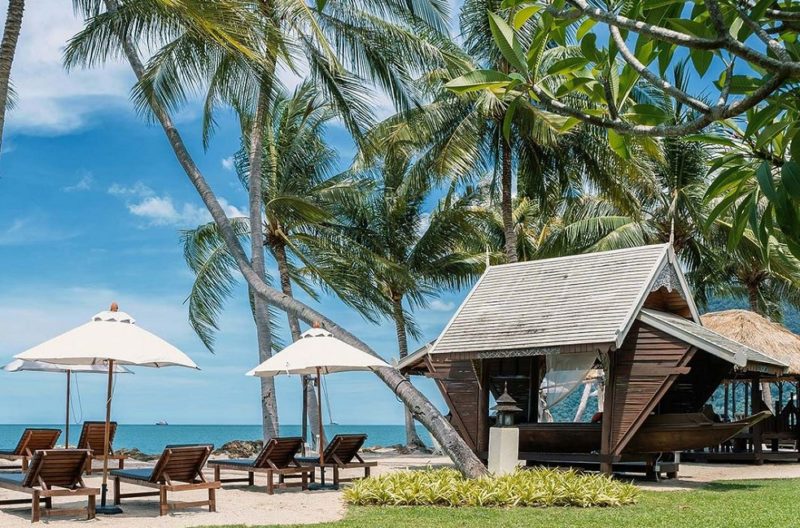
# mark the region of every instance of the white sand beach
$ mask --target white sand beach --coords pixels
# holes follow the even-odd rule
[[[132,499],[123,502],[124,514],[115,516],[99,516],[92,521],[56,516],[42,518],[42,525],[69,528],[90,526],[128,528],[138,527],[157,528],[184,528],[211,525],[240,525],[251,526],[281,524],[312,524],[338,520],[344,516],[346,508],[343,502],[341,491],[312,491],[302,492],[297,489],[277,490],[273,496],[267,495],[263,479],[256,478],[257,487],[249,488],[227,483],[217,494],[217,512],[209,513],[206,509],[196,508],[181,511],[160,517],[156,497]],[[800,478],[800,464],[769,464],[763,466],[712,464],[681,464],[680,479],[656,483],[636,481],[643,489],[663,491],[691,490],[716,480]],[[446,457],[416,454],[402,455],[387,451],[366,455],[368,459],[379,460],[379,464],[373,475],[405,469],[417,469],[451,464]],[[24,505],[0,507],[0,528],[16,528],[30,526],[30,508]],[[206,498],[203,493],[190,492],[176,495],[173,499],[189,501]],[[26,497],[26,496],[0,489],[0,500]],[[100,477],[96,474],[85,479],[90,486],[100,486]],[[145,467],[145,463],[131,462],[129,467]],[[68,504],[54,499],[55,508]],[[128,485],[124,490],[131,491],[133,486]],[[350,476],[346,471],[344,477]]]

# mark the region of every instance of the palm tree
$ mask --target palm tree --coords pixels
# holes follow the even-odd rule
[[[15,56],[18,39],[20,34],[25,4],[24,0],[9,0],[2,41],[0,43],[0,149],[2,146],[2,142],[6,111],[9,105],[11,92],[10,77],[12,65]]]
[[[323,268],[311,262],[304,252],[303,238],[324,228],[324,223],[332,219],[329,209],[339,198],[354,190],[345,175],[335,175],[334,170],[338,161],[337,153],[326,144],[324,137],[326,124],[336,115],[309,83],[304,83],[290,97],[280,96],[274,99],[267,113],[268,119],[262,132],[261,181],[264,220],[261,227],[262,239],[277,265],[281,292],[293,298],[293,282],[314,298],[316,294],[307,279],[308,273],[324,283],[328,278]],[[235,266],[214,222],[183,233],[184,249],[187,262],[197,275],[189,299],[189,319],[197,334],[208,348],[213,350],[217,321],[225,300],[230,296]],[[243,140],[243,148],[235,155],[235,168],[245,188],[253,184],[250,171],[250,142]],[[304,377],[303,385],[313,437],[319,434],[317,401],[313,386]],[[301,331],[298,319],[294,314],[287,314],[292,341],[299,339]],[[249,230],[250,220],[241,218],[232,220],[234,228],[243,236]],[[334,284],[342,299],[358,308],[358,301]],[[295,263],[300,262],[305,269],[299,269]]]
[[[256,271],[243,249],[239,238],[208,182],[189,152],[169,112],[170,108],[155,97],[149,97],[146,102],[154,117],[161,125],[178,161],[209,211],[224,241],[228,252],[253,293],[271,304],[293,314],[307,323],[320,322],[336,336],[354,346],[374,354],[372,349],[349,331],[310,307],[270,287],[265,277]],[[141,24],[117,24],[95,34],[95,45],[84,46],[76,53],[74,49],[68,49],[67,57],[72,64],[96,65],[121,54],[126,58],[139,81],[146,81],[146,72],[136,46],[144,42],[157,45],[165,35],[172,35],[176,24],[172,23],[167,31],[152,35],[149,30],[158,28],[157,17],[149,17]],[[443,449],[466,475],[475,476],[485,474],[485,468],[439,411],[414,386],[402,382],[403,378],[396,369],[386,368],[375,373],[406,405],[414,410],[415,415],[431,432],[440,443]],[[118,0],[104,0],[107,18],[113,18],[121,11]],[[304,18],[319,26],[313,18],[333,2],[327,2],[319,9],[302,4],[308,15]],[[91,17],[90,24],[98,17],[99,8],[81,11]],[[378,10],[377,18],[381,18],[385,2],[372,2],[371,6]],[[191,26],[202,33],[215,26],[210,24]],[[340,79],[343,69],[337,61],[335,81]],[[397,78],[383,71],[382,77],[393,83]],[[336,57],[331,51],[335,48],[325,48],[323,57]],[[86,2],[97,8],[97,2]],[[201,6],[209,6],[209,2],[201,2]]]
[[[353,169],[360,177],[375,183],[370,192],[352,197],[337,208],[336,235],[314,240],[314,253],[332,269],[338,268],[337,276],[351,276],[360,286],[360,293],[376,310],[394,321],[400,359],[408,355],[408,336],[420,337],[413,315],[414,308],[423,307],[443,290],[452,290],[464,287],[483,269],[483,249],[474,252],[468,249],[468,244],[482,237],[478,225],[479,210],[473,207],[480,195],[470,188],[458,195],[454,186],[448,190],[433,211],[429,213],[426,204],[434,192],[425,169],[404,152],[396,151],[367,166],[357,166]],[[406,411],[406,443],[410,446],[422,446],[421,441],[415,431],[413,415]]]

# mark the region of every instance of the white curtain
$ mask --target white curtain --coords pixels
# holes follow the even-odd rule
[[[598,356],[594,351],[589,353],[561,354],[550,354],[546,356],[546,372],[542,381],[541,389],[545,402],[547,412],[578,388],[592,368]]]

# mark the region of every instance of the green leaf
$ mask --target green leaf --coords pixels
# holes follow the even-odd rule
[[[527,77],[528,71],[524,54],[514,31],[506,22],[504,19],[494,13],[489,12],[489,26],[495,41],[503,56],[513,68]]]
[[[788,193],[793,199],[800,200],[800,162],[796,161],[789,161],[783,164],[781,171],[781,182]]]
[[[538,5],[530,5],[521,9],[514,15],[513,20],[513,26],[517,31],[524,26],[532,16],[539,12],[542,8]]]
[[[739,205],[734,213],[733,224],[731,231],[729,233],[727,244],[729,250],[735,249],[738,245],[751,216],[751,210],[754,206],[755,196],[755,192],[749,196]]]
[[[768,123],[772,121],[782,109],[777,105],[769,105],[749,116],[748,117],[747,126],[745,130],[745,136],[751,136]]]
[[[597,34],[589,33],[580,41],[581,52],[586,59],[596,63],[601,62],[601,58],[596,45]]]
[[[576,33],[575,38],[578,40],[582,40],[597,23],[595,20],[587,18],[579,27]]]
[[[669,24],[672,28],[690,35],[706,38],[712,37],[711,30],[708,25],[694,20],[689,20],[678,18],[673,18],[668,20]]]
[[[614,151],[623,159],[629,159],[629,153],[624,135],[619,134],[613,130],[609,129],[608,134],[609,144]]]
[[[583,69],[588,63],[587,59],[583,57],[569,57],[564,59],[563,59],[556,62],[549,67],[547,71],[548,75],[556,75]]]
[[[796,162],[800,162],[800,132],[794,136],[789,149],[790,153],[791,160]]]
[[[691,49],[690,56],[691,60],[701,78],[703,77],[708,70],[713,60],[713,55],[710,51],[695,49]]]
[[[755,146],[756,149],[761,149],[769,143],[790,124],[784,121],[779,121],[766,126],[757,136]]]
[[[656,125],[662,123],[670,117],[668,113],[664,111],[664,109],[652,104],[643,103],[637,104],[632,107],[632,116],[635,121],[640,124],[651,125]]]
[[[510,143],[511,133],[512,126],[515,113],[519,104],[520,98],[515,98],[508,107],[503,117],[503,121],[502,128],[503,135],[506,141]]]
[[[771,165],[765,161],[761,163],[756,171],[756,176],[760,187],[763,193],[769,200],[774,201],[777,199],[777,194],[772,177]]]
[[[475,70],[450,81],[444,85],[446,88],[458,93],[463,93],[494,87],[499,87],[508,85],[512,80],[507,74],[493,70]]]

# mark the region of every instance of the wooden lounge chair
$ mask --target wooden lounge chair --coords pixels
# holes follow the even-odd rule
[[[222,482],[247,482],[249,486],[254,486],[254,473],[262,473],[267,475],[267,493],[272,495],[276,486],[273,476],[278,475],[277,487],[301,486],[303,490],[307,490],[309,480],[313,477],[314,467],[302,466],[294,459],[302,446],[303,440],[299,437],[287,437],[285,438],[273,438],[266,444],[255,459],[212,460],[207,463],[214,468],[214,480]],[[219,475],[221,470],[248,472],[247,478],[233,478],[222,480]],[[299,478],[301,482],[287,483],[286,478]]]
[[[91,452],[91,456],[86,465],[86,473],[92,475],[92,462],[95,460],[102,460],[103,454],[103,444],[105,437],[105,422],[101,421],[84,421],[77,447],[79,449],[87,449]],[[110,432],[108,449],[109,453],[109,460],[118,460],[118,469],[124,469],[124,463],[127,456],[122,454],[115,454],[112,448],[117,426],[117,422],[110,422]]]
[[[16,446],[13,450],[0,450],[0,459],[4,459],[14,461],[20,461],[21,466],[6,466],[1,469],[18,469],[27,470],[29,460],[37,450],[50,450],[54,448],[57,440],[61,433],[60,429],[27,428],[23,432]]]
[[[167,446],[153,468],[112,470],[111,475],[114,481],[114,504],[120,504],[122,498],[153,496],[159,496],[160,515],[166,515],[169,510],[202,506],[208,506],[210,512],[216,511],[215,490],[221,487],[220,481],[207,481],[203,475],[202,471],[213,448],[211,444],[201,445],[179,445]],[[168,502],[168,492],[192,491],[193,490],[208,490],[208,500],[187,502]],[[137,492],[122,494],[120,488],[121,482],[158,489],[153,492]]]
[[[377,462],[365,462],[358,453],[368,436],[363,434],[337,434],[326,447],[323,453],[324,457],[324,464],[320,463],[320,457],[303,457],[297,459],[300,464],[320,468],[321,484],[325,485],[325,468],[333,468],[333,483],[335,487],[341,482],[351,481],[356,479],[340,479],[339,474],[342,469],[364,468],[364,477],[369,477],[371,467],[377,466]],[[312,472],[312,482],[314,482],[314,477]]]
[[[39,522],[41,514],[41,501],[45,501],[45,514],[50,515],[69,515],[86,514],[88,519],[95,518],[95,501],[100,489],[87,487],[82,479],[83,469],[87,459],[90,455],[87,450],[69,449],[37,450],[31,458],[27,472],[10,472],[0,473],[0,488],[31,495],[32,499],[11,499],[0,501],[0,504],[31,504],[32,515],[31,522]],[[88,499],[87,508],[52,510],[52,497],[81,497],[85,495]]]

